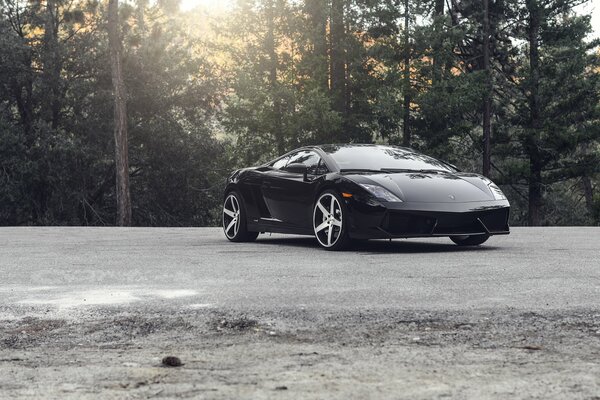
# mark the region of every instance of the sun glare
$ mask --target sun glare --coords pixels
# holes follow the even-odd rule
[[[222,11],[226,10],[232,6],[233,0],[181,0],[180,7],[181,11],[188,11],[196,8],[200,8],[204,9],[208,11]]]

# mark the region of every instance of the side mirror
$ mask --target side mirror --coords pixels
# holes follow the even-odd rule
[[[307,181],[307,176],[308,168],[305,164],[301,163],[290,163],[292,164],[288,164],[285,168],[286,171],[293,173],[303,174],[303,179]]]

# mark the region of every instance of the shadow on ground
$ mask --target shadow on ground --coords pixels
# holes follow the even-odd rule
[[[457,246],[448,239],[448,243],[432,242],[418,242],[401,239],[390,240],[379,240],[355,241],[347,251],[350,252],[373,253],[425,253],[458,252],[491,251],[499,248],[489,245],[473,246],[465,247]],[[257,238],[256,244],[265,245],[273,245],[312,248],[319,248],[317,240],[313,237],[272,237],[266,236]]]

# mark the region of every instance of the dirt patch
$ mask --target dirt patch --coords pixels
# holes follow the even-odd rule
[[[252,393],[253,398],[270,398],[275,391],[290,398],[322,398],[325,392],[331,398],[367,397],[425,399],[440,397],[480,398],[496,392],[507,398],[592,398],[600,392],[600,333],[595,332],[596,314],[591,311],[535,313],[500,312],[412,312],[393,310],[360,313],[348,311],[315,314],[307,311],[287,310],[252,314],[233,311],[114,310],[70,320],[24,318],[17,321],[0,321],[0,394],[5,397],[17,397],[30,393],[44,393],[45,398],[62,398],[68,392],[75,398],[122,398],[125,394],[140,397],[183,397],[240,398],[242,393]],[[176,356],[181,364],[167,360],[178,368],[165,368],[164,356]],[[403,393],[397,392],[398,382],[402,382]]]
[[[14,349],[19,348],[24,348],[32,346],[36,346],[47,340],[47,338],[55,336],[58,330],[62,329],[67,323],[65,320],[50,319],[42,319],[31,317],[26,317],[20,320],[1,321],[4,329],[0,329],[4,338],[0,342],[0,349],[5,347]]]
[[[224,316],[215,320],[211,324],[216,331],[245,332],[253,330],[260,326],[258,321],[254,319],[249,318],[245,316]]]

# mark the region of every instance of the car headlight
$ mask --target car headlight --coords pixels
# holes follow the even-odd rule
[[[370,193],[375,197],[389,202],[402,202],[402,200],[388,190],[378,185],[364,184],[358,184]]]
[[[495,200],[505,200],[507,199],[503,192],[502,191],[497,185],[490,181],[488,185],[489,188]]]

